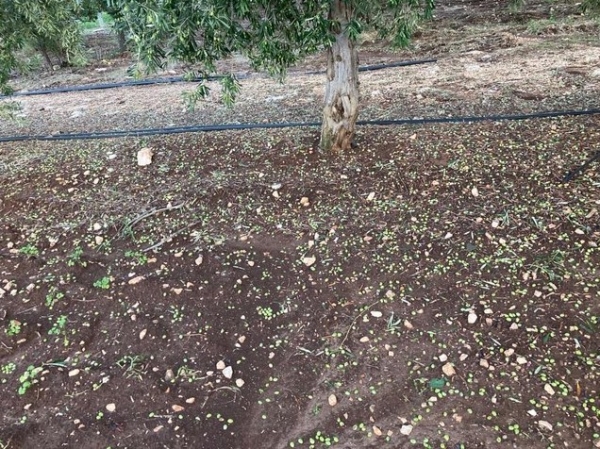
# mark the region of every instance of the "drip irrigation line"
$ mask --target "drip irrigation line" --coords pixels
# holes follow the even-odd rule
[[[183,77],[174,77],[158,78],[133,81],[128,81],[113,83],[102,83],[70,86],[55,88],[41,89],[29,91],[21,91],[6,95],[0,96],[0,98],[6,98],[20,96],[28,96],[43,95],[61,93],[111,89],[123,87],[152,85],[161,84],[170,84],[182,82],[198,82],[203,80],[210,81],[218,80],[224,78],[224,75],[215,75],[204,78],[200,77],[187,78]],[[238,79],[242,79],[249,76],[245,74],[237,75]]]
[[[566,174],[563,179],[563,182],[566,183],[571,181],[582,175],[593,162],[600,160],[600,151],[596,151],[585,163],[573,169]]]
[[[0,137],[0,142],[9,142],[38,140],[43,141],[104,139],[111,138],[177,134],[185,133],[259,129],[273,129],[321,126],[321,122],[278,122],[274,123],[253,123],[201,125],[160,128],[149,128],[133,130],[118,130],[103,132],[92,132],[43,135],[21,135]],[[488,121],[516,121],[540,118],[551,118],[571,116],[583,116],[600,114],[600,109],[552,111],[526,114],[478,116],[448,117],[403,119],[391,120],[380,120],[358,121],[356,125],[367,126],[383,126],[416,125],[448,123],[472,123]]]
[[[152,85],[161,84],[171,84],[185,82],[216,81],[225,78],[225,75],[211,75],[206,77],[194,77],[190,78],[182,76],[174,77],[156,78],[118,82],[114,83],[102,83],[60,87],[56,88],[39,89],[30,91],[21,91],[6,95],[0,95],[0,98],[6,98],[20,96],[26,96],[43,95],[61,93],[111,89],[123,87]],[[400,61],[391,63],[362,66],[358,69],[359,72],[380,70],[384,69],[414,65],[437,62],[437,59],[424,59],[422,60]],[[289,72],[289,75],[314,75],[326,73],[326,71]],[[249,79],[251,75],[244,73],[235,75],[237,79]]]

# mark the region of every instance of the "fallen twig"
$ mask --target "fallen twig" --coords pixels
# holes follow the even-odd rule
[[[142,250],[142,252],[147,252],[155,249],[161,246],[171,240],[176,236],[187,229],[196,225],[203,222],[201,221],[203,220],[198,220],[198,221],[191,223],[171,234],[155,244],[149,247]]]
[[[145,219],[149,217],[157,214],[162,212],[180,209],[187,204],[184,202],[180,204],[175,206],[169,205],[165,207],[151,210],[151,211],[139,215],[135,218],[125,225],[125,228],[131,229],[140,222]]]

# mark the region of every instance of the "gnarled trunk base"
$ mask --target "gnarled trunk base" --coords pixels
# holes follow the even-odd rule
[[[352,14],[344,0],[336,0],[331,7],[330,17],[339,23],[339,30],[336,36],[336,40],[328,50],[328,59],[327,80],[321,137],[321,148],[328,151],[339,152],[350,148],[355,131],[356,122],[358,117],[359,90],[358,85],[358,55],[354,43],[349,37],[346,31],[347,24]]]

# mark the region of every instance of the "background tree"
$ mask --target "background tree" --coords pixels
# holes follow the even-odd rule
[[[101,13],[105,13],[111,16],[114,22],[113,22],[111,27],[117,36],[118,48],[121,53],[126,50],[128,29],[127,23],[123,19],[123,17],[119,3],[111,0],[78,0],[80,3],[80,18],[91,21],[95,21]]]
[[[60,63],[64,62],[71,63],[76,56],[80,54],[81,35],[80,28],[75,19],[80,6],[76,0],[0,0],[0,89],[7,90],[7,82],[11,72],[20,66],[16,53],[26,45],[31,45],[42,53],[48,65],[54,65],[50,55],[57,55]]]
[[[390,38],[395,45],[406,45],[419,20],[430,16],[434,7],[434,0],[111,0],[118,6],[130,28],[138,59],[151,70],[160,67],[167,61],[171,60],[201,65],[204,74],[215,72],[215,62],[236,52],[247,56],[253,68],[283,78],[288,68],[307,55],[325,50],[327,54],[327,73],[321,144],[322,149],[337,151],[348,149],[352,140],[359,111],[358,64],[357,40],[365,27],[375,28],[383,38]],[[230,74],[224,78],[224,100],[232,103],[239,86],[234,75]],[[196,92],[195,98],[201,97],[208,90],[202,82]]]

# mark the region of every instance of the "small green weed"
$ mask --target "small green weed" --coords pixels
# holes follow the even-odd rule
[[[133,377],[141,379],[146,372],[145,357],[140,355],[127,355],[118,360],[116,363],[117,366],[125,370],[125,376],[129,378]]]
[[[20,385],[18,389],[18,394],[23,395],[35,384],[39,382],[37,378],[40,373],[42,372],[43,368],[41,367],[37,367],[30,365],[23,374],[19,377],[19,381]]]
[[[19,320],[10,320],[5,331],[6,334],[10,336],[15,336],[19,334],[21,332],[22,326],[21,322],[17,321]]]
[[[130,258],[135,260],[137,264],[141,265],[145,265],[148,261],[148,257],[143,253],[139,251],[130,251],[130,250],[125,252],[125,257]]]
[[[16,365],[14,363],[10,362],[8,362],[0,367],[0,372],[5,375],[9,375],[13,373],[16,369]]]
[[[19,249],[19,253],[25,255],[29,257],[35,257],[39,255],[39,250],[35,245],[31,244],[27,244]]]
[[[61,292],[56,289],[57,288],[52,287],[49,292],[46,296],[45,301],[45,305],[51,310],[58,301],[62,299],[65,295]]]
[[[97,288],[106,290],[110,289],[111,285],[111,278],[107,276],[105,276],[93,282],[93,286]]]
[[[80,266],[85,267],[87,266],[87,262],[83,261],[82,262],[83,250],[80,246],[76,246],[73,250],[67,257],[67,265],[71,267],[72,267],[79,264]]]

